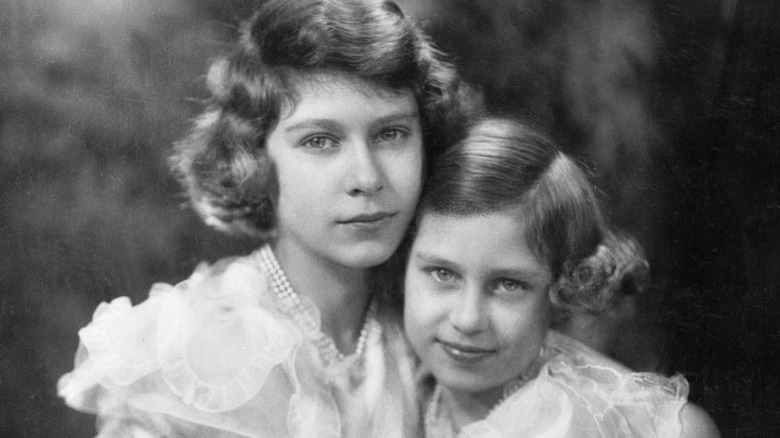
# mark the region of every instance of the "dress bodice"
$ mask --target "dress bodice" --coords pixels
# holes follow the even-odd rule
[[[273,292],[258,251],[248,256],[222,260],[212,265],[200,264],[190,278],[176,285],[155,284],[146,301],[133,306],[126,296],[98,306],[91,323],[79,331],[80,343],[74,370],[60,378],[59,393],[72,408],[98,415],[100,436],[152,436],[287,437],[416,436],[418,429],[412,356],[396,319],[379,311],[367,334],[362,354],[348,356],[335,363],[323,360],[310,327],[302,327],[283,298]],[[312,301],[299,297],[318,325],[320,319]]]

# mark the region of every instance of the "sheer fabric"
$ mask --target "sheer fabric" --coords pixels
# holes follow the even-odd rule
[[[389,437],[418,436],[419,426],[414,387],[412,355],[394,318],[380,314],[368,336],[363,356],[353,355],[336,364],[325,366],[316,347],[309,341],[271,288],[256,254],[223,260],[213,265],[201,264],[188,280],[176,285],[154,284],[147,300],[134,306],[126,296],[98,306],[91,323],[79,331],[80,343],[73,371],[60,378],[59,393],[70,407],[98,415],[99,436],[124,437],[197,436],[220,437],[310,437],[374,436]],[[319,316],[313,302],[302,298],[318,320]]]
[[[570,438],[667,437],[679,437],[681,433],[681,411],[687,401],[688,383],[682,376],[667,378],[654,373],[636,373],[580,343],[554,331],[550,331],[546,343],[547,360],[537,377],[509,395],[483,420],[466,425],[457,436],[465,438],[502,438],[519,437]],[[426,418],[430,438],[450,429],[445,420]]]

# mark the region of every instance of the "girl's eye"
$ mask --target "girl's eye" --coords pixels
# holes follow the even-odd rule
[[[329,137],[318,135],[319,136],[314,136],[307,139],[302,143],[303,146],[312,149],[319,150],[323,150],[330,149],[336,146],[337,142],[333,139]]]
[[[381,132],[378,138],[379,142],[395,142],[401,140],[407,136],[406,132],[398,128],[390,128],[392,129],[387,129]]]
[[[447,269],[443,268],[436,268],[431,270],[431,274],[436,281],[443,283],[447,283],[452,282],[455,278],[455,273]]]
[[[509,279],[500,279],[497,284],[497,288],[499,292],[508,293],[512,294],[513,293],[517,293],[522,290],[525,289],[524,285],[520,282],[515,280]]]

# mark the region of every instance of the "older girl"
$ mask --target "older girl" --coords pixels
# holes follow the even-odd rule
[[[460,120],[460,84],[452,68],[394,3],[339,0],[270,0],[244,24],[234,52],[213,62],[207,78],[212,99],[189,136],[177,144],[172,163],[198,213],[210,224],[222,230],[266,236],[268,243],[252,254],[198,267],[189,279],[176,285],[156,284],[145,302],[133,306],[125,296],[99,306],[91,323],[79,332],[81,344],[74,371],[61,378],[59,393],[71,407],[99,415],[100,436],[234,436],[263,437],[414,436],[418,431],[410,355],[403,341],[391,300],[385,300],[369,271],[389,260],[404,235],[418,200],[426,161],[431,161]]]
[[[636,273],[638,279],[646,267],[629,241],[608,233],[591,186],[580,169],[542,136],[515,122],[502,120],[483,120],[472,127],[465,138],[438,161],[422,202],[405,279],[405,328],[412,345],[432,377],[425,419],[427,437],[711,437],[719,435],[706,413],[687,402],[688,384],[681,375],[669,379],[652,373],[635,373],[572,339],[549,329],[554,317],[563,319],[572,308],[588,308],[595,311],[609,308],[616,288],[609,286]]]

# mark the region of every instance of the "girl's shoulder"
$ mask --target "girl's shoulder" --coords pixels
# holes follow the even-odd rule
[[[653,372],[637,372],[583,344],[562,334],[551,330],[547,339],[548,357],[544,375],[540,376],[576,389],[586,398],[605,398],[614,403],[630,403],[639,399],[657,404],[686,402],[689,391],[688,381],[681,375],[669,377]]]
[[[134,306],[126,296],[98,306],[90,323],[79,331],[80,345],[74,370],[59,381],[59,393],[71,407],[88,412],[105,413],[108,398],[118,398],[130,405],[180,418],[203,418],[203,424],[226,422],[221,413],[245,409],[263,387],[272,388],[288,379],[275,379],[276,375],[290,369],[297,346],[302,342],[300,331],[278,308],[265,271],[256,260],[256,254],[199,264],[189,278],[175,285],[160,283],[153,285],[147,299]],[[275,388],[276,394],[292,394],[293,388]]]
[[[708,413],[698,406],[692,403],[688,403],[683,410],[682,415],[683,428],[681,438],[720,438],[720,433],[715,423]]]

